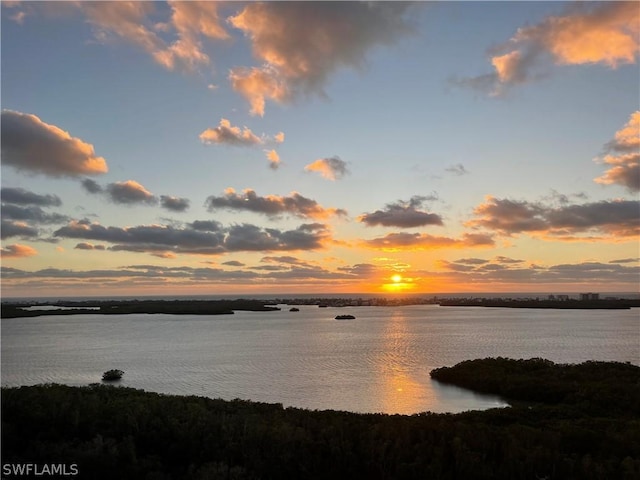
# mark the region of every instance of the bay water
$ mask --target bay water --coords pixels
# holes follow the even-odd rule
[[[302,304],[297,312],[289,311],[290,306],[280,305],[281,311],[249,312],[213,316],[149,314],[114,315],[86,314],[3,319],[1,323],[1,379],[3,387],[55,382],[79,386],[100,382],[102,372],[115,367],[126,372],[119,385],[163,393],[230,399],[236,398],[313,409],[329,409],[368,413],[456,412],[505,406],[504,400],[437,383],[429,377],[430,370],[469,359],[492,357],[526,358],[541,357],[560,363],[577,363],[589,360],[622,361],[640,365],[640,310],[564,310],[467,307],[441,307],[436,305],[324,308]],[[353,314],[355,320],[334,320],[338,314]]]

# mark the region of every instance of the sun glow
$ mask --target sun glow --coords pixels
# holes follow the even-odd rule
[[[390,292],[401,292],[409,290],[412,290],[416,288],[416,284],[414,283],[414,279],[410,278],[406,278],[399,274],[394,274],[389,277],[388,283],[384,283],[382,286],[383,290]]]

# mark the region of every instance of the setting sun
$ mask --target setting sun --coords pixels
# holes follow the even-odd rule
[[[391,279],[394,283],[398,283],[402,282],[402,276],[398,274],[394,274],[391,278]]]

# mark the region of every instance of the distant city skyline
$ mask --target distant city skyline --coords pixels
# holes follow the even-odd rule
[[[13,297],[361,293],[378,295],[459,292],[602,293],[639,291],[640,269],[640,69],[640,7],[634,2],[3,2],[2,7],[2,296]]]

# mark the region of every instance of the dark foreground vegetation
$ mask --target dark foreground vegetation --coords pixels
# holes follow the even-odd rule
[[[96,479],[333,479],[337,478],[390,479],[640,479],[640,367],[619,363],[589,362],[579,365],[558,365],[539,359],[517,361],[499,358],[464,362],[454,367],[434,370],[433,376],[443,381],[501,395],[514,401],[514,407],[458,414],[421,414],[409,416],[302,410],[274,404],[162,395],[127,388],[93,385],[86,387],[50,385],[2,389],[2,465],[20,463],[77,465],[78,477]]]

